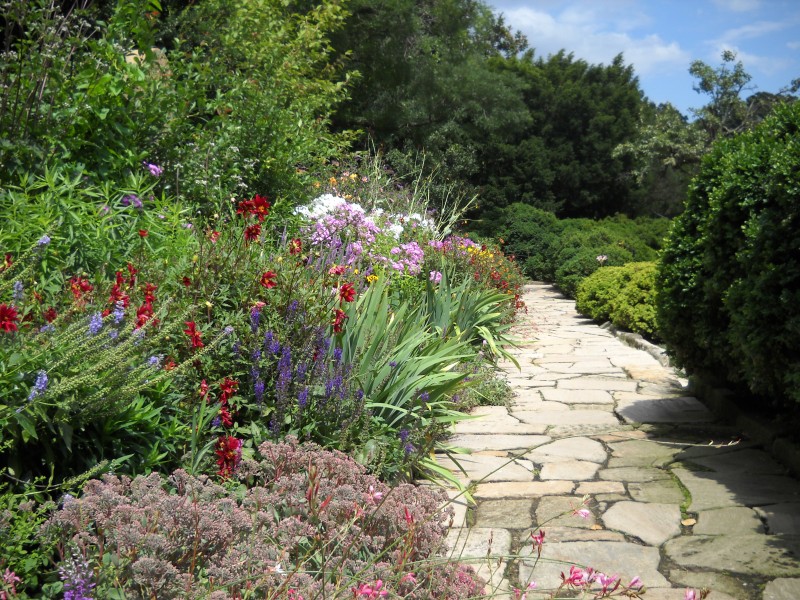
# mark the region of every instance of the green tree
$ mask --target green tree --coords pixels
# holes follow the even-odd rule
[[[693,87],[696,92],[707,95],[710,99],[707,105],[699,109],[692,109],[692,112],[708,135],[710,143],[719,137],[726,137],[741,132],[749,126],[748,105],[740,96],[745,90],[753,89],[747,86],[753,77],[744,70],[742,62],[736,60],[736,53],[726,49],[722,54],[722,63],[718,68],[714,68],[700,60],[693,61],[689,69],[690,74],[698,80]]]
[[[580,216],[599,217],[631,209],[636,181],[626,176],[634,166],[631,157],[614,155],[615,147],[633,138],[636,134],[643,97],[631,66],[626,66],[620,54],[608,65],[592,65],[562,51],[543,60],[530,51],[518,58],[505,59],[502,68],[515,74],[523,83],[523,98],[530,117],[527,126],[500,140],[489,140],[482,147],[482,172],[487,174],[483,186],[484,202],[489,210],[497,210],[517,200],[555,212],[562,217]]]

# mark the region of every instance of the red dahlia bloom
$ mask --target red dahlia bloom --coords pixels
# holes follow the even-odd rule
[[[260,285],[268,289],[275,287],[277,284],[276,282],[277,274],[271,271],[267,271],[262,274],[260,281]]]
[[[188,276],[184,276],[182,279],[182,283],[185,287],[189,287],[192,285],[192,281],[191,280]]]
[[[183,332],[190,338],[191,342],[192,348],[203,348],[204,345],[201,339],[201,332],[196,328],[196,324],[194,321],[184,322],[187,327]]]
[[[228,478],[233,474],[241,459],[241,453],[242,441],[232,436],[220,436],[216,444],[215,454],[217,455],[217,464],[219,468],[218,474],[224,478]]]
[[[233,396],[238,389],[239,381],[231,379],[226,377],[220,385],[221,392],[220,399],[220,403],[226,404],[229,398]]]
[[[340,309],[334,309],[334,318],[332,322],[334,332],[338,333],[342,332],[344,325],[346,319],[348,319],[347,315]]]
[[[302,241],[298,238],[294,238],[296,239],[291,240],[289,246],[289,251],[291,255],[301,254],[302,250]]]
[[[57,312],[54,307],[50,307],[44,311],[43,316],[47,323],[52,323],[57,317]]]
[[[261,233],[261,225],[257,223],[256,224],[246,227],[244,231],[244,237],[246,241],[250,241],[257,240]]]
[[[339,296],[341,301],[346,302],[352,302],[355,298],[356,293],[354,287],[349,283],[345,283],[340,287],[339,292]]]
[[[16,308],[12,305],[7,305],[4,303],[0,305],[0,330],[9,333],[14,332],[18,330],[17,324],[18,318],[18,313]]]

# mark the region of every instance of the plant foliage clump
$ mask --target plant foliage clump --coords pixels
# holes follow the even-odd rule
[[[800,332],[800,265],[797,260],[797,249],[800,242],[800,186],[797,179],[800,154],[797,135],[800,128],[800,104],[780,107],[755,130],[717,144],[703,162],[701,172],[692,184],[685,212],[676,220],[663,255],[657,278],[658,313],[663,335],[678,363],[692,371],[703,371],[748,388],[754,393],[800,402],[800,355],[797,348],[797,337]]]

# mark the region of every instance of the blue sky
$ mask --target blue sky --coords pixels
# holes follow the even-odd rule
[[[793,79],[800,78],[800,2],[792,0],[485,0],[495,11],[505,15],[506,24],[525,33],[537,56],[546,56],[564,49],[587,62],[608,64],[617,53],[623,53],[626,64],[633,65],[645,95],[655,103],[670,102],[688,116],[689,108],[700,108],[707,103],[707,97],[692,90],[695,80],[687,73],[691,62],[697,58],[714,67],[720,65],[722,50],[734,50],[752,79],[750,83],[754,89],[744,93],[743,98],[756,91],[776,92],[790,84]]]

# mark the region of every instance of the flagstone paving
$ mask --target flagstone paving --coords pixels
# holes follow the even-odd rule
[[[474,504],[450,490],[457,513],[448,539],[452,554],[473,565],[499,599],[514,599],[514,589],[536,582],[527,600],[547,599],[571,566],[592,567],[609,575],[619,575],[624,585],[637,575],[646,586],[645,600],[682,600],[686,586],[711,589],[710,600],[800,600],[800,483],[767,453],[733,429],[718,423],[704,405],[688,392],[685,380],[649,353],[626,345],[609,331],[576,313],[573,303],[547,284],[528,284],[523,297],[529,310],[513,328],[520,345],[513,351],[521,369],[508,362],[501,365],[516,396],[508,407],[482,407],[474,411],[478,418],[458,423],[449,442],[469,453],[451,459],[443,455],[437,460],[471,488]],[[539,558],[531,535],[546,532]]]

